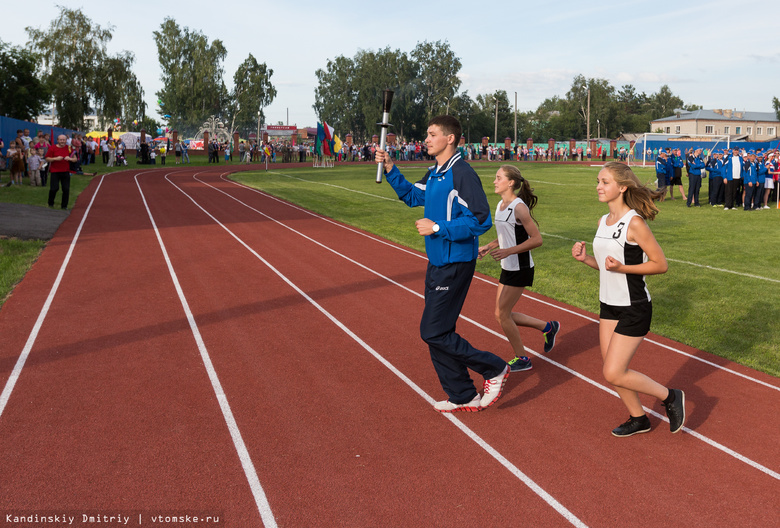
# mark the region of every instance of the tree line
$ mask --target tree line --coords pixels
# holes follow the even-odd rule
[[[458,117],[468,141],[479,142],[483,136],[502,143],[505,137],[515,139],[515,111],[506,89],[471,97],[467,91],[459,92],[461,61],[446,42],[426,42],[417,45],[410,53],[388,48],[377,50],[361,50],[352,58],[340,56],[328,61],[326,67],[316,71],[318,80],[313,107],[320,119],[327,122],[341,134],[351,133],[357,141],[367,141],[378,131],[376,123],[381,120],[382,89],[392,89],[395,93],[391,114],[395,134],[408,140],[424,140],[427,122],[433,115],[446,113]],[[529,137],[539,141],[584,138],[588,132],[588,111],[590,116],[590,136],[615,137],[627,132],[650,132],[650,121],[672,114],[675,109],[695,110],[701,107],[686,104],[665,85],[654,94],[639,93],[633,85],[625,85],[617,89],[606,80],[576,75],[566,96],[547,98],[535,111],[517,112],[517,140],[523,142]]]
[[[79,9],[62,8],[47,29],[26,27],[29,38],[26,48],[0,42],[0,114],[31,121],[53,103],[61,126],[74,129],[84,129],[84,116],[96,112],[102,130],[119,120],[124,130],[178,129],[182,137],[194,136],[208,116],[215,116],[230,132],[237,131],[245,137],[265,121],[264,110],[278,94],[271,80],[274,72],[250,53],[233,74],[233,89],[226,89],[224,61],[228,52],[220,39],[210,41],[202,32],[179,26],[175,20],[167,17],[154,34],[164,88],[156,93],[159,119],[149,115],[141,84],[133,73],[134,53],[126,51],[111,55],[106,51],[114,28],[97,25]],[[351,133],[356,141],[367,141],[380,130],[382,90],[391,88],[395,93],[391,114],[392,131],[406,140],[424,140],[427,121],[434,115],[448,113],[459,118],[469,142],[479,142],[483,136],[499,142],[508,137],[522,142],[529,138],[540,141],[590,137],[616,137],[623,133],[650,132],[650,121],[673,114],[675,109],[693,110],[701,107],[685,103],[665,85],[653,94],[640,93],[631,84],[616,88],[606,80],[576,75],[566,95],[547,98],[536,110],[516,113],[506,89],[473,96],[460,89],[461,60],[446,41],[422,42],[408,53],[399,49],[359,50],[354,57],[339,56],[328,60],[324,67],[316,70],[317,83],[313,107],[319,120],[328,122],[342,136]],[[775,97],[772,102],[780,120],[780,101]]]
[[[29,38],[27,48],[0,42],[0,114],[24,120],[32,120],[53,104],[60,127],[84,130],[84,117],[94,112],[98,118],[98,127],[103,130],[120,122],[123,131],[145,130],[154,135],[159,128],[178,129],[183,138],[194,135],[206,119],[213,115],[232,131],[247,133],[264,121],[262,109],[273,101],[276,91],[270,81],[273,71],[250,54],[234,73],[234,89],[228,91],[223,80],[226,49],[220,40],[209,41],[201,32],[180,27],[173,19],[166,18],[154,35],[164,88],[156,93],[160,119],[149,116],[144,91],[132,69],[135,59],[133,52],[125,51],[113,55],[106,52],[114,28],[97,25],[80,10],[60,6],[58,14],[46,29],[26,27]]]

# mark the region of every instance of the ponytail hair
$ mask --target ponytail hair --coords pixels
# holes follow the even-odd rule
[[[520,171],[515,165],[502,165],[499,170],[503,172],[505,177],[511,181],[516,195],[526,204],[533,220],[538,226],[538,222],[533,215],[533,208],[537,205],[538,198],[534,193],[527,180],[524,179]]]
[[[641,183],[638,178],[633,172],[628,165],[619,162],[611,161],[604,164],[604,169],[608,171],[612,175],[615,182],[620,186],[626,187],[623,197],[627,206],[635,210],[644,220],[653,220],[660,210],[655,206],[654,201],[659,199],[664,195],[664,191],[653,190]]]

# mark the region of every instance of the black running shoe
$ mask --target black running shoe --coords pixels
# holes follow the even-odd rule
[[[560,323],[557,321],[551,321],[551,330],[543,334],[545,339],[544,348],[544,353],[549,353],[553,348],[555,344],[555,339],[558,332],[560,328]]]
[[[530,370],[533,368],[531,360],[526,356],[519,356],[521,357],[516,357],[508,362],[511,372],[517,372]]]
[[[619,426],[612,431],[612,434],[617,437],[627,437],[636,434],[649,432],[651,429],[651,425],[649,419],[645,414],[641,417],[630,417],[629,420]]]
[[[675,395],[675,399],[670,405],[665,405],[666,413],[670,423],[670,430],[673,434],[679,432],[683,427],[686,418],[684,405],[685,403],[685,396],[683,391],[676,389],[671,389]]]

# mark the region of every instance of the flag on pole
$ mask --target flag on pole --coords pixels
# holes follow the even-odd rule
[[[332,155],[336,155],[340,151],[342,143],[339,139],[335,134],[334,128],[327,124],[328,123],[323,122],[323,126],[325,134],[326,139],[330,148]]]
[[[317,125],[317,134],[315,140],[315,155],[323,156],[323,149],[322,144],[325,139],[325,133],[322,124],[318,122]]]

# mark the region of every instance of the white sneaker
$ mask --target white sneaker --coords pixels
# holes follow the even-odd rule
[[[500,396],[509,374],[510,370],[509,364],[507,365],[501,374],[493,378],[484,380],[484,392],[481,401],[481,407],[486,408],[494,404]]]
[[[481,410],[479,393],[477,394],[472,401],[462,404],[456,404],[452,403],[448,400],[436,402],[434,405],[435,410],[443,413],[458,412],[477,412]]]
[[[767,205],[763,206],[763,209],[769,209],[771,208]]]

